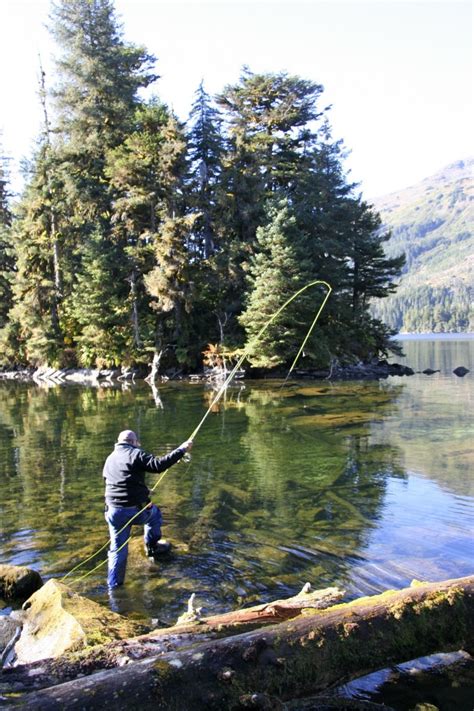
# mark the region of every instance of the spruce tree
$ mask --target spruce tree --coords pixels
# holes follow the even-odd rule
[[[130,276],[129,265],[123,252],[126,245],[114,232],[111,222],[116,191],[106,175],[108,153],[121,145],[133,129],[135,111],[139,104],[138,90],[148,86],[157,78],[152,69],[155,59],[142,48],[125,43],[111,0],[60,0],[53,5],[51,30],[62,52],[57,62],[59,81],[54,93],[56,104],[56,147],[60,154],[64,180],[63,203],[68,213],[68,239],[76,246],[72,255],[74,279],[70,286],[66,307],[69,323],[80,329],[72,337],[73,343],[80,343],[81,358],[89,361],[91,353],[96,352],[102,363],[106,355],[96,350],[97,340],[91,330],[91,321],[85,330],[84,303],[95,303],[100,293],[100,285],[97,279],[97,258],[103,273],[114,274],[115,279],[107,282],[108,303],[114,308],[106,320],[110,346],[109,360],[116,361],[124,342],[122,299],[127,298],[126,281]],[[102,332],[103,326],[97,320],[97,328]]]
[[[127,305],[127,287],[123,277],[126,268],[124,264],[125,254],[117,249],[98,229],[89,238],[83,248],[81,271],[78,275],[73,290],[71,303],[74,307],[67,311],[67,317],[70,321],[76,334],[75,338],[78,364],[88,367],[108,368],[131,363],[130,346],[130,326]]]
[[[12,241],[12,236],[11,232],[12,224],[12,215],[10,207],[9,177],[8,170],[8,158],[2,154],[0,157],[0,329],[6,325],[8,313],[12,305],[12,284],[15,273],[15,262]]]
[[[136,111],[135,128],[121,146],[109,152],[106,172],[117,195],[112,208],[113,235],[122,246],[127,260],[127,280],[129,288],[126,304],[133,327],[128,348],[140,359],[144,359],[148,351],[161,350],[163,323],[156,313],[172,311],[177,318],[180,311],[176,305],[169,309],[161,303],[162,289],[157,286],[150,291],[145,287],[149,280],[155,285],[154,270],[166,272],[175,270],[175,259],[185,264],[189,261],[191,229],[182,232],[181,227],[176,227],[176,245],[173,238],[174,226],[179,225],[184,213],[183,185],[186,168],[186,143],[182,127],[164,105],[155,100]],[[185,294],[179,299],[176,284],[173,280],[173,303],[187,302]],[[150,309],[150,292],[158,301],[152,301],[156,308]]]
[[[191,207],[198,215],[194,228],[193,245],[193,250],[199,259],[208,259],[218,248],[216,235],[217,231],[217,190],[222,170],[222,160],[224,145],[221,129],[222,119],[217,109],[213,107],[202,81],[196,93],[188,123],[188,133],[190,172],[188,187]]]
[[[54,156],[44,136],[29,167],[28,182],[17,208],[12,230],[12,235],[16,266],[15,279],[12,292],[12,306],[8,315],[8,323],[2,334],[2,341],[11,361],[17,358],[22,362],[29,362],[34,365],[60,365],[63,340],[60,286],[58,279],[58,244],[57,219],[61,211],[54,208],[58,197],[54,188],[57,176]]]
[[[227,148],[223,161],[223,170],[219,194],[220,212],[220,239],[224,247],[222,270],[226,275],[223,296],[228,312],[240,313],[245,288],[245,274],[249,261],[259,248],[256,240],[257,228],[266,224],[268,203],[285,198],[291,199],[307,153],[316,142],[318,121],[324,113],[317,108],[322,86],[285,73],[254,74],[245,68],[238,84],[227,86],[217,98],[218,105],[222,111],[227,132]]]
[[[191,215],[180,217],[170,214],[162,222],[157,239],[154,245],[155,266],[144,278],[147,291],[152,297],[151,305],[157,315],[155,343],[156,353],[171,349],[175,354],[177,362],[182,365],[189,365],[192,355],[193,346],[189,337],[189,320],[186,316],[192,311],[192,282],[190,275],[189,253],[187,247],[193,228],[195,217]]]
[[[301,247],[300,232],[286,200],[270,208],[267,226],[257,228],[258,251],[251,261],[248,280],[250,285],[246,308],[239,320],[244,325],[247,336],[246,347],[249,351],[249,360],[254,366],[269,367],[284,364],[294,357],[310,323],[311,306],[317,303],[318,295],[304,293],[289,305],[259,338],[259,332],[282,305],[309,281],[308,276],[311,271],[311,266],[304,257]]]

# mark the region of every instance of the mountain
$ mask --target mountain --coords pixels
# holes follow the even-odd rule
[[[474,315],[472,307],[474,294],[474,158],[454,163],[416,185],[372,200],[375,209],[380,213],[385,230],[391,231],[391,237],[386,247],[388,257],[405,252],[407,261],[396,293],[388,298],[375,301],[372,313],[400,332],[441,332],[474,331]]]

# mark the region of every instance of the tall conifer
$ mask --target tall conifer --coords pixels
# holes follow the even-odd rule
[[[80,350],[88,362],[99,340],[91,334],[93,325],[99,334],[107,330],[107,343],[116,336],[116,343],[111,348],[110,357],[115,361],[124,341],[124,316],[120,301],[127,296],[126,281],[129,276],[128,264],[123,251],[127,243],[117,240],[112,228],[113,203],[117,195],[106,174],[107,154],[124,141],[132,129],[135,111],[139,104],[138,89],[149,86],[157,77],[153,70],[154,58],[143,49],[126,43],[111,0],[59,0],[53,5],[52,30],[61,52],[58,62],[59,83],[55,90],[57,117],[56,131],[64,179],[63,199],[69,213],[70,238],[76,246],[74,255],[76,284],[71,286],[67,309],[69,322],[79,327],[77,342],[81,344]],[[114,280],[107,280],[107,294],[103,294],[111,309],[105,324],[101,320],[100,310],[93,313],[85,328],[84,303],[97,303],[99,282],[97,278],[99,263],[101,272],[114,274]],[[102,352],[98,357],[101,361],[105,358]]]
[[[15,271],[15,262],[13,250],[11,230],[12,224],[12,215],[9,202],[10,197],[9,188],[8,161],[7,157],[2,154],[0,157],[0,329],[6,325],[8,312],[12,305],[12,283]]]
[[[158,101],[152,101],[149,105],[141,107],[136,114],[134,129],[121,146],[109,152],[107,174],[117,195],[112,207],[113,234],[124,246],[128,267],[127,281],[130,287],[127,302],[133,330],[133,351],[142,360],[148,351],[161,351],[163,337],[173,341],[183,324],[172,324],[173,319],[182,320],[179,305],[187,303],[187,287],[184,278],[164,277],[181,269],[189,272],[190,264],[191,222],[183,221],[185,210],[183,189],[186,167],[186,143],[182,127],[166,107]],[[168,313],[167,324],[170,328],[164,329],[163,313]],[[169,299],[166,295],[167,283],[170,289]],[[154,298],[150,309],[150,293]]]

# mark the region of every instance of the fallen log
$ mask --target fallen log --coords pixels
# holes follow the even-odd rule
[[[164,654],[210,640],[238,634],[243,631],[295,617],[306,609],[322,609],[339,600],[345,593],[337,588],[329,588],[312,591],[308,582],[297,596],[209,617],[201,617],[200,610],[194,605],[195,595],[191,595],[187,610],[173,627],[159,629],[127,639],[119,639],[70,653],[60,654],[57,658],[43,659],[27,664],[21,664],[5,670],[0,678],[0,693],[19,692],[53,686],[77,677],[96,672],[101,669],[109,669],[122,666],[131,661]],[[84,599],[84,604],[93,610],[98,606]],[[68,586],[61,585],[62,597],[67,596]],[[74,599],[80,597],[72,593]],[[57,592],[53,587],[53,594]]]
[[[312,610],[291,620],[231,637],[199,643],[190,648],[127,664],[121,668],[102,672],[9,700],[10,706],[20,705],[24,709],[157,709],[207,711],[214,709],[277,708],[282,700],[313,695],[329,687],[389,665],[441,651],[463,650],[474,653],[474,576],[436,583],[418,583],[411,587],[336,605],[326,610]]]

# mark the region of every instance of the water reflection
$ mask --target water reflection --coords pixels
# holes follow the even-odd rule
[[[442,374],[451,374],[455,367],[463,366],[472,371],[474,367],[474,336],[470,334],[446,334],[442,337],[435,337],[431,335],[411,337],[401,335],[397,340],[401,345],[406,357],[402,358],[398,357],[394,360],[410,365],[416,371],[422,371],[428,368],[440,370]]]
[[[208,612],[293,594],[308,580],[317,586],[341,585],[351,597],[409,583],[412,577],[439,578],[465,574],[474,562],[468,539],[473,519],[473,501],[463,464],[467,455],[465,403],[468,382],[456,391],[439,389],[427,391],[421,376],[370,383],[257,383],[231,388],[200,431],[190,464],[179,464],[164,478],[155,498],[165,514],[165,535],[175,543],[175,556],[159,567],[144,559],[139,535],[132,541],[126,588],[113,600],[108,600],[103,567],[75,587],[118,610],[171,621],[179,615],[192,591]],[[118,431],[127,428],[137,431],[146,450],[162,453],[187,438],[211,403],[214,392],[203,385],[167,383],[157,390],[142,384],[127,388],[37,387],[8,381],[0,384],[0,482],[4,493],[0,506],[0,560],[37,567],[45,576],[61,576],[104,544],[107,534],[103,518],[102,463],[112,447]]]

